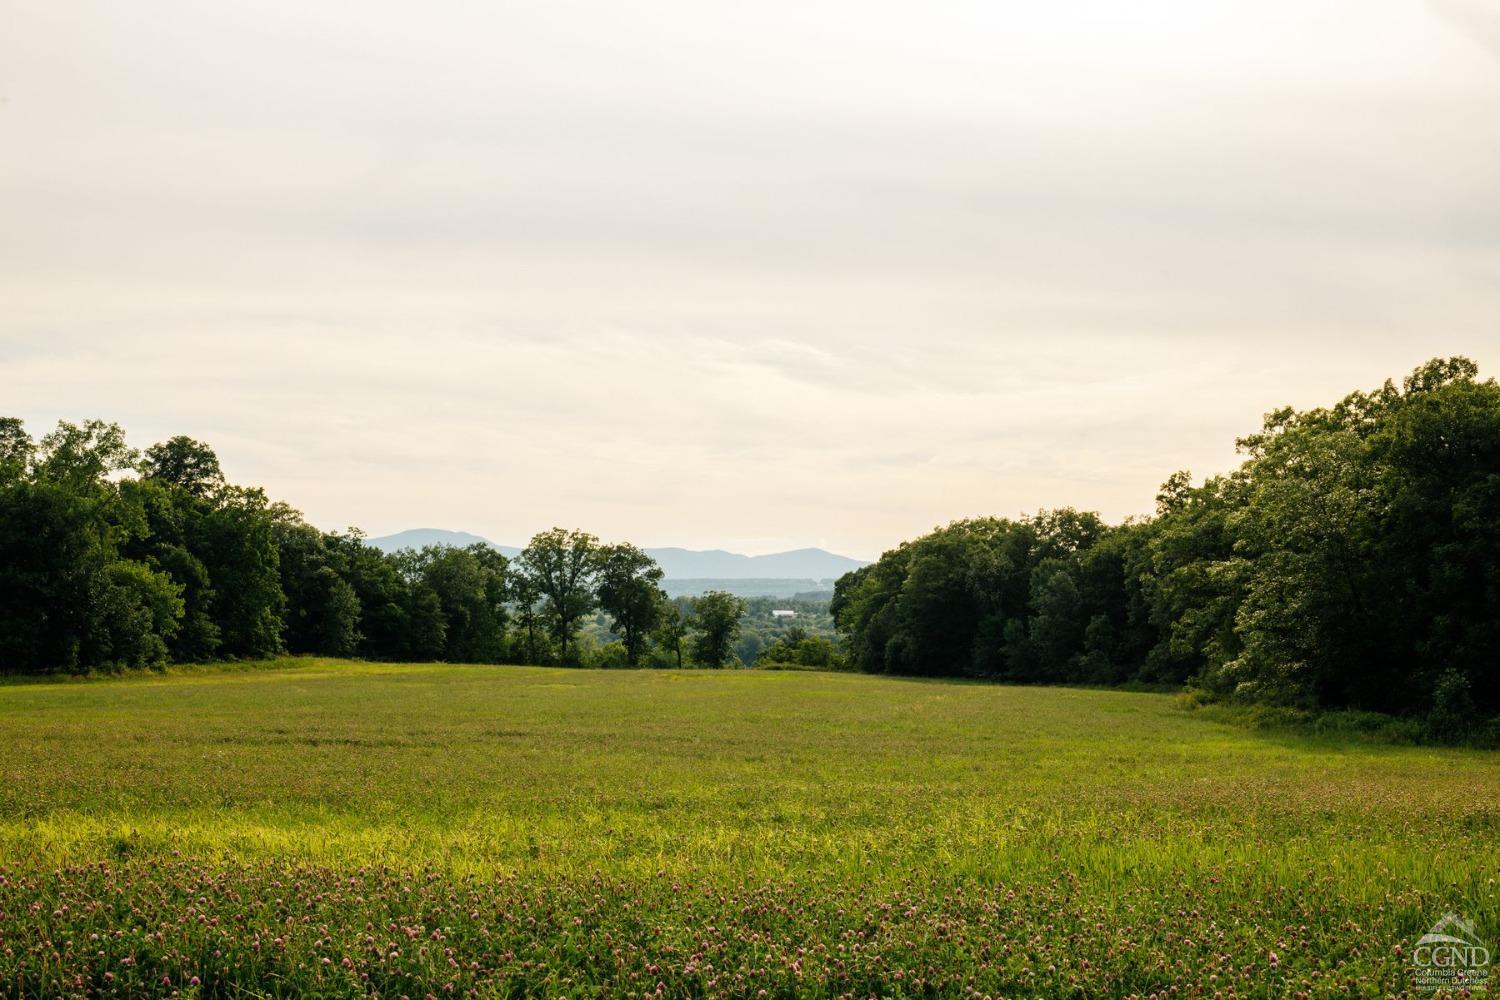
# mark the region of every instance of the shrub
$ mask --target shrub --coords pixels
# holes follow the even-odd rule
[[[1427,733],[1430,738],[1443,742],[1459,742],[1474,734],[1478,728],[1478,717],[1469,680],[1462,672],[1449,668],[1439,675],[1434,685],[1432,693],[1432,708],[1426,720]]]
[[[1202,688],[1189,686],[1180,692],[1176,699],[1177,706],[1184,709],[1196,709],[1208,705],[1218,703],[1221,699],[1214,693]]]

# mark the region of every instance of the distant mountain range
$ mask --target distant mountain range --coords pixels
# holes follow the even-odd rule
[[[458,547],[465,547],[476,543],[489,545],[508,556],[515,556],[521,549],[511,546],[498,545],[483,537],[466,532],[427,528],[404,530],[391,535],[365,539],[367,545],[389,552],[404,548],[420,548],[432,545],[446,545]]]
[[[720,550],[692,550],[674,547],[644,549],[661,566],[668,580],[762,580],[820,582],[833,580],[851,570],[866,565],[865,561],[839,555],[817,548],[806,548],[758,556],[751,556]],[[487,544],[509,557],[519,554],[520,548],[498,544],[472,533],[424,528],[407,530],[395,534],[367,539],[367,544],[385,551],[434,545],[466,546],[478,543]],[[810,587],[806,589],[832,589],[830,584],[825,588]]]

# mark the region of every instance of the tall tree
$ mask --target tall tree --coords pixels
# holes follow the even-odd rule
[[[292,652],[308,652],[331,656],[351,656],[357,652],[360,641],[359,623],[362,610],[356,591],[346,579],[347,569],[344,553],[327,542],[323,533],[296,517],[286,517],[277,522],[277,535],[279,570],[286,602],[284,639]]]
[[[514,575],[511,581],[510,592],[516,622],[523,642],[522,661],[527,664],[538,664],[542,662],[543,651],[538,630],[542,627],[540,605],[542,598],[535,582],[529,574],[521,572]]]
[[[144,476],[168,482],[196,497],[205,497],[225,484],[225,480],[216,453],[207,445],[182,434],[147,448],[141,467]]]
[[[28,472],[35,447],[34,443],[24,429],[24,423],[16,418],[0,417],[0,488],[20,481]]]
[[[621,639],[625,648],[627,662],[631,667],[638,666],[649,635],[660,620],[665,595],[659,585],[664,573],[652,558],[635,546],[627,544],[605,546],[600,553],[598,580],[598,601],[603,610],[611,616],[611,628]]]
[[[741,619],[748,609],[748,601],[723,591],[711,591],[691,600],[692,614],[691,625],[696,632],[694,643],[694,656],[700,663],[712,668],[723,668],[732,657],[732,648],[741,631]]]
[[[444,659],[455,662],[495,662],[503,656],[505,639],[507,558],[487,544],[478,543],[462,548],[440,545],[402,554],[408,560],[407,573],[438,598],[444,621]]]
[[[370,659],[399,660],[405,656],[406,628],[403,606],[407,593],[406,584],[398,572],[394,560],[384,552],[364,544],[362,532],[352,528],[343,533],[330,533],[322,536],[331,564],[351,588],[359,606],[357,654]]]
[[[147,530],[132,537],[122,549],[127,556],[162,570],[181,588],[184,610],[179,626],[169,641],[170,658],[177,662],[205,662],[217,656],[223,637],[214,613],[218,598],[210,572],[202,557],[205,540],[203,522],[211,503],[192,495],[168,481],[151,478],[123,482],[120,487],[144,513]]]
[[[222,653],[232,657],[268,657],[281,652],[286,599],[281,583],[275,531],[278,518],[286,516],[284,510],[272,504],[261,489],[229,486],[219,491],[202,522],[203,543],[202,558],[217,593],[214,616],[222,632]]]
[[[683,665],[683,644],[689,631],[690,603],[684,598],[669,599],[663,594],[655,636],[662,648],[672,653],[677,668],[681,669]]]
[[[130,558],[124,548],[149,530],[141,506],[114,475],[132,468],[136,459],[119,426],[95,420],[79,425],[63,422],[32,449],[19,421],[7,420],[0,429],[6,478],[0,484],[0,670],[27,672],[67,671],[152,665],[165,661],[182,613],[181,588],[161,569]]]
[[[554,528],[534,536],[518,558],[521,569],[543,600],[542,614],[552,636],[558,643],[562,662],[570,663],[570,647],[583,618],[598,606],[594,588],[600,565],[600,545],[596,536],[582,531]]]
[[[36,452],[35,475],[37,480],[78,488],[105,487],[110,474],[133,468],[138,458],[137,453],[126,445],[123,430],[119,425],[98,420],[89,420],[80,425],[60,421],[55,430],[43,437]]]

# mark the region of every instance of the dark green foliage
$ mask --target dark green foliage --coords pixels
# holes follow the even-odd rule
[[[0,488],[11,486],[25,477],[34,449],[34,443],[25,431],[22,421],[16,418],[0,417]]]
[[[110,564],[97,599],[97,608],[101,626],[94,635],[93,659],[108,665],[121,666],[143,666],[163,663],[167,660],[168,642],[176,632],[183,607],[179,587],[166,575],[137,562],[118,560]]]
[[[1500,389],[1463,358],[1429,361],[1402,382],[1352,394],[1328,408],[1271,412],[1259,432],[1241,440],[1242,466],[1197,485],[1182,471],[1161,486],[1155,517],[1111,527],[1094,514],[1063,509],[1020,518],[976,518],[942,527],[839,579],[829,606],[768,599],[751,604],[720,592],[670,602],[661,591],[661,569],[638,549],[560,528],[536,535],[514,565],[485,545],[383,554],[364,545],[360,533],[325,534],[258,490],[228,484],[210,447],[180,435],[136,455],[116,424],[65,422],[36,442],[16,419],[0,419],[0,671],[79,671],[299,652],[391,659],[677,665],[761,662],[935,676],[978,676],[1025,682],[1189,684],[1206,695],[1303,712],[1329,709],[1400,714],[1438,739],[1458,739],[1500,713]],[[787,603],[806,618],[777,619],[771,611]],[[829,642],[829,616],[844,641]]]
[[[558,644],[563,663],[572,663],[570,648],[583,618],[597,606],[596,582],[601,566],[599,538],[582,531],[554,528],[534,536],[518,558],[521,573],[529,579],[531,590],[541,601],[540,614],[552,639]]]
[[[664,573],[653,559],[635,546],[627,543],[607,546],[601,550],[598,583],[598,603],[611,618],[611,629],[620,636],[624,647],[626,664],[632,667],[638,665],[650,634],[660,622],[666,596],[659,585]]]
[[[1126,623],[1124,581],[1118,565],[1122,555],[1099,544],[1112,533],[1095,515],[1062,510],[1014,520],[990,518],[957,522],[886,554],[880,561],[838,581],[832,607],[855,667],[866,671],[928,675],[994,676],[1017,680],[1078,680],[1086,628],[1095,615],[1119,616],[1121,629]],[[1106,633],[1095,627],[1095,639]]]
[[[403,606],[404,636],[399,658],[414,661],[442,660],[446,654],[447,624],[440,598],[431,588],[415,583],[407,592]]]
[[[208,445],[188,437],[180,435],[146,449],[141,471],[144,478],[159,480],[172,485],[195,497],[207,497],[225,485],[225,480],[216,455]]]
[[[34,446],[16,420],[0,420],[0,670],[19,672],[84,671],[232,657],[263,657],[282,651],[285,635],[293,649],[354,653],[360,606],[338,563],[324,557],[321,536],[283,506],[271,504],[261,491],[225,484],[216,456],[207,446],[182,436],[152,447],[139,463],[117,426],[94,421],[79,425],[64,423]],[[283,579],[282,551],[291,558]]]
[[[1439,674],[1433,685],[1432,706],[1426,721],[1429,735],[1440,741],[1458,740],[1476,728],[1478,720],[1470,678],[1458,670],[1448,669]]]
[[[1188,682],[1221,696],[1287,706],[1365,710],[1427,717],[1447,737],[1500,709],[1500,390],[1464,359],[1430,361],[1397,386],[1350,395],[1332,408],[1270,413],[1261,432],[1239,442],[1246,459],[1238,470],[1195,487],[1186,473],[1175,473],[1160,490],[1156,518],[1110,528],[1091,515],[1064,510],[1016,520],[984,519],[954,523],[885,554],[880,561],[838,580],[833,608],[853,666],[870,672],[991,676],[1036,683]]]
[[[111,477],[135,461],[119,427],[93,420],[81,426],[64,423],[34,447],[17,421],[5,421],[0,434],[0,596],[0,670],[24,673],[146,666],[164,662],[183,611],[182,588],[157,568],[125,558],[121,547],[147,530],[142,506]]]
[[[215,615],[222,636],[221,654],[241,658],[268,657],[282,650],[285,602],[280,580],[279,553],[275,536],[275,521],[278,516],[262,490],[228,486],[220,492],[200,523],[202,559],[216,590]]]
[[[329,560],[350,587],[359,605],[358,654],[371,659],[396,660],[407,658],[408,626],[407,610],[408,588],[398,571],[395,559],[378,550],[364,545],[362,534],[355,529],[346,534],[330,533],[323,536],[324,547],[329,551]]]
[[[177,662],[203,662],[215,657],[223,640],[213,612],[217,597],[209,571],[202,559],[202,521],[211,505],[206,497],[190,494],[169,482],[150,477],[122,482],[121,489],[144,514],[145,530],[130,537],[123,546],[123,555],[163,571],[182,589],[183,611],[168,645],[168,658]]]
[[[691,599],[683,597],[664,599],[661,606],[659,620],[654,637],[664,652],[670,654],[674,666],[680,669],[683,665],[683,644],[687,638],[691,613]]]
[[[831,670],[844,669],[845,662],[836,642],[826,637],[811,635],[799,626],[792,626],[772,644],[763,648],[755,660],[756,666],[795,666]]]
[[[691,612],[687,625],[695,632],[692,645],[694,658],[705,667],[722,668],[729,664],[733,656],[732,647],[739,634],[742,617],[748,609],[748,601],[722,591],[712,591],[690,600]]]
[[[426,548],[387,554],[364,545],[361,532],[324,533],[288,506],[270,501],[263,491],[226,483],[216,455],[207,445],[182,435],[150,447],[142,458],[126,446],[120,427],[97,421],[62,425],[35,443],[18,419],[0,418],[0,672],[84,671],[292,653],[451,662],[575,662],[580,656],[572,644],[583,618],[602,601],[621,637],[620,663],[638,664],[663,615],[660,567],[631,545],[600,546],[592,534],[558,529],[536,536],[514,573],[506,556],[486,545]]]
[[[549,643],[541,612],[542,597],[536,582],[528,574],[520,573],[512,580],[511,589],[515,619],[518,631],[516,642],[523,663],[538,664],[546,662],[550,657]]]
[[[333,656],[351,656],[357,651],[360,639],[358,625],[361,614],[361,605],[352,585],[345,579],[347,568],[343,566],[342,551],[325,541],[325,536],[315,528],[297,519],[287,519],[277,523],[277,540],[282,589],[287,603],[285,639],[288,649],[297,652],[310,652]]]
[[[417,550],[403,550],[391,556],[411,590],[406,602],[406,621],[411,644],[405,655],[421,659],[443,659],[455,662],[498,662],[506,657],[505,639],[508,559],[483,543],[464,547],[430,546]]]

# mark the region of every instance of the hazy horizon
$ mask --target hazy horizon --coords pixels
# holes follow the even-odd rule
[[[181,432],[210,442],[232,480],[263,486],[325,529],[356,525],[373,535],[440,526],[515,544],[556,523],[642,544],[762,554],[812,546],[864,560],[952,518],[1074,505],[1116,519],[1149,512],[1158,483],[1178,468],[1202,477],[1235,465],[1234,443],[1274,407],[1324,405],[1439,355],[1468,354],[1491,376],[1500,362],[1500,0],[1329,0],[1047,5],[773,2],[733,10],[669,0],[638,4],[261,4],[251,8],[27,3],[13,4],[0,45],[0,216],[0,409],[41,435],[59,419],[120,421],[137,448]]]

